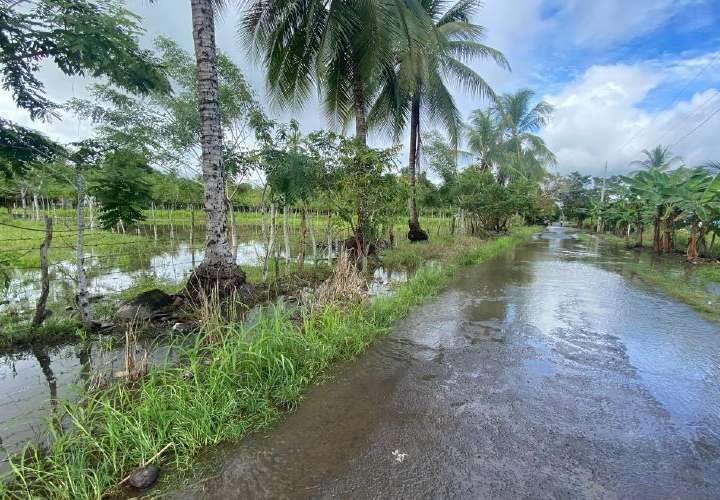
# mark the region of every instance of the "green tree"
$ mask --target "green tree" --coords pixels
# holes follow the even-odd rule
[[[111,229],[121,223],[129,225],[144,219],[142,208],[147,206],[151,198],[151,187],[148,181],[149,168],[145,159],[142,155],[130,150],[115,150],[106,155],[102,162],[100,172],[91,184],[89,191],[101,204],[100,220],[102,226],[106,229]]]
[[[385,73],[386,79],[370,114],[370,122],[389,128],[397,138],[409,122],[409,159],[408,163],[409,205],[409,229],[408,238],[412,241],[427,239],[427,233],[421,230],[418,218],[416,184],[417,159],[420,149],[421,115],[442,123],[453,144],[457,144],[462,124],[461,115],[447,86],[447,79],[458,82],[471,92],[491,99],[495,99],[495,94],[485,80],[465,63],[476,58],[490,58],[503,67],[509,69],[507,61],[501,52],[481,43],[486,28],[471,22],[479,7],[479,2],[471,0],[461,0],[445,10],[445,3],[434,0],[419,0],[428,20],[427,32],[419,36],[416,32],[409,30],[402,31],[395,44],[395,68],[393,73]]]
[[[57,105],[46,96],[44,87],[37,75],[42,63],[49,60],[66,75],[87,75],[107,78],[116,85],[134,92],[145,93],[153,89],[168,90],[169,85],[161,69],[148,52],[140,49],[136,40],[142,32],[135,16],[118,1],[94,2],[87,0],[44,0],[10,1],[0,1],[0,77],[3,89],[10,92],[16,105],[29,111],[32,119],[57,117]],[[0,118],[0,166],[5,174],[20,170],[30,161],[47,161],[61,150],[46,137]]]
[[[502,183],[509,178],[519,176],[533,178],[542,178],[545,174],[544,165],[556,163],[556,157],[541,138],[536,133],[549,122],[553,109],[551,105],[543,101],[533,104],[535,93],[532,89],[523,89],[515,93],[508,93],[499,97],[495,104],[491,107],[491,111],[503,131],[503,137],[510,154],[505,162],[500,165],[498,177]]]
[[[367,143],[367,115],[370,98],[378,87],[382,76],[391,74],[393,66],[393,44],[398,34],[406,29],[424,31],[422,26],[429,21],[421,17],[423,12],[416,0],[400,3],[389,0],[340,0],[329,3],[319,0],[310,0],[301,5],[285,0],[264,1],[253,0],[241,27],[246,43],[260,58],[267,70],[266,75],[271,93],[282,103],[299,104],[306,100],[312,88],[317,87],[327,116],[344,124],[355,118],[355,138],[362,147]],[[368,196],[359,189],[356,193],[356,209],[358,222],[355,226],[356,248],[366,248],[366,233],[370,231],[368,216]],[[357,152],[362,156],[364,148],[358,147]],[[358,166],[365,163],[358,157]]]
[[[469,123],[465,126],[469,153],[475,157],[479,164],[481,169],[490,171],[497,170],[505,161],[508,156],[508,149],[507,144],[504,139],[504,132],[502,127],[495,117],[488,110],[477,109],[472,112]]]
[[[645,158],[633,162],[630,164],[638,166],[646,170],[656,170],[661,172],[665,172],[669,170],[675,165],[682,163],[682,158],[673,154],[668,146],[659,145],[651,150],[645,149],[641,151]]]

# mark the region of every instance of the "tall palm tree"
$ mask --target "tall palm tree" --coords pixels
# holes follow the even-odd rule
[[[535,174],[546,164],[556,164],[556,158],[543,141],[536,133],[549,122],[553,109],[551,105],[544,101],[539,102],[533,106],[532,102],[536,93],[530,89],[523,89],[515,93],[508,93],[501,96],[491,108],[491,112],[503,129],[508,148],[512,153],[508,162],[499,170],[499,182],[505,182],[509,175],[508,171],[517,173],[527,172]]]
[[[681,157],[673,155],[669,147],[667,146],[658,145],[651,150],[643,149],[642,154],[646,157],[641,160],[634,161],[630,164],[639,166],[647,170],[656,170],[660,172],[665,172],[671,169],[675,165],[682,163]]]
[[[367,143],[367,117],[368,99],[373,94],[381,73],[392,70],[391,43],[400,29],[399,22],[401,16],[407,30],[421,21],[409,12],[399,13],[401,6],[413,6],[417,0],[398,2],[394,0],[306,0],[302,2],[287,0],[252,0],[240,31],[253,52],[258,55],[267,69],[267,80],[272,93],[280,103],[300,104],[306,100],[314,86],[318,88],[327,116],[344,124],[354,117],[356,139],[362,148]],[[357,203],[358,227],[354,236],[359,251],[363,248],[367,223],[365,193],[359,193]]]
[[[460,0],[447,10],[444,2],[439,0],[418,0],[425,14],[420,16],[421,26],[426,29],[426,34],[406,29],[401,32],[395,44],[394,72],[384,74],[387,78],[379,92],[370,115],[371,124],[386,123],[397,138],[404,129],[409,119],[410,137],[408,167],[410,230],[407,237],[412,241],[427,239],[427,233],[421,230],[418,218],[416,196],[416,171],[421,141],[420,137],[421,119],[423,113],[428,120],[440,122],[445,128],[453,144],[457,145],[462,124],[461,115],[446,84],[448,78],[457,81],[473,93],[492,98],[496,95],[482,77],[464,63],[476,58],[490,58],[503,67],[509,69],[509,64],[501,52],[481,43],[485,30],[482,26],[472,23],[471,19],[480,5],[479,0]]]
[[[225,182],[223,168],[223,138],[219,105],[217,63],[214,18],[214,10],[220,2],[216,0],[191,0],[193,36],[198,75],[197,82],[198,102],[201,124],[202,169],[204,182],[204,202],[207,215],[206,236],[206,249],[203,261],[194,271],[188,281],[186,287],[189,292],[210,294],[216,292],[223,297],[245,283],[245,274],[236,264],[227,235],[227,207],[225,195]]]

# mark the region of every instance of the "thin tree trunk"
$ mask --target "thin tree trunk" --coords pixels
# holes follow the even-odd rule
[[[286,204],[283,208],[283,234],[285,254],[285,259],[288,270],[291,262],[291,252],[289,232],[289,209]]]
[[[660,233],[661,211],[661,207],[657,206],[654,217],[653,226],[653,251],[657,254],[661,253],[661,238]]]
[[[704,224],[699,228],[697,246],[698,251],[697,252],[699,257],[707,257],[707,243],[706,238],[707,226],[708,225]]]
[[[304,262],[305,254],[305,248],[307,232],[307,221],[305,205],[304,204],[301,210],[300,232],[299,251],[297,259],[297,265],[298,271],[302,271]]]
[[[413,97],[410,121],[410,133],[409,156],[408,168],[409,196],[409,214],[411,231],[414,226],[419,228],[419,224],[416,197],[416,167],[418,144],[418,129],[420,117],[420,105],[418,96]]]
[[[628,223],[626,228],[624,236],[625,236],[625,246],[626,248],[630,248],[630,242],[629,244],[630,239],[631,225],[632,224]]]
[[[53,231],[53,219],[50,217],[45,217],[45,238],[40,247],[41,288],[41,293],[37,303],[34,317],[32,323],[32,328],[35,329],[41,325],[45,318],[45,311],[50,288],[48,268],[48,251],[52,241]]]
[[[269,264],[269,260],[273,253],[276,243],[275,241],[276,237],[276,207],[273,202],[270,207],[271,214],[270,215],[270,222],[269,237],[264,260],[263,265],[263,281],[267,281]]]
[[[228,198],[230,221],[231,245],[233,257],[233,262],[237,262],[237,246],[238,248],[237,230],[235,220],[235,216],[234,207]]]
[[[691,225],[690,237],[688,243],[686,254],[688,261],[692,262],[696,260],[698,255],[697,249],[698,233],[698,222],[695,218]]]
[[[77,215],[76,269],[76,301],[83,325],[89,329],[92,327],[92,314],[87,287],[87,283],[84,266],[84,228],[85,224],[84,215],[85,191],[85,180],[79,168],[77,166],[76,171],[77,203],[76,211]]]
[[[27,204],[26,200],[27,192],[27,188],[23,186],[20,190],[21,200],[21,205],[23,212],[23,217],[27,218]]]
[[[317,263],[317,243],[315,235],[313,226],[312,213],[310,215],[309,222],[307,225],[310,238],[312,247],[312,253],[313,259],[315,266]],[[306,206],[304,209],[306,210]]]
[[[36,221],[40,219],[40,209],[38,200],[38,196],[37,192],[33,192],[33,217]]]
[[[332,259],[332,216],[331,212],[328,212],[328,216],[326,229],[327,249],[327,254],[328,266]]]
[[[225,183],[222,158],[223,150],[219,100],[213,0],[191,0],[193,36],[197,67],[198,89],[198,100],[201,128],[202,168],[204,184],[204,202],[207,219],[206,224],[206,249],[203,261],[188,282],[187,288],[210,293],[217,287],[222,296],[245,282],[245,276],[234,261],[227,234],[227,205],[225,199]]]

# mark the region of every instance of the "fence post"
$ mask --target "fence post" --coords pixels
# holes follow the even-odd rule
[[[45,216],[45,238],[40,247],[41,290],[41,293],[37,303],[34,317],[32,323],[32,328],[35,329],[41,325],[45,318],[45,313],[49,290],[48,255],[48,251],[51,244],[53,232],[53,217]]]

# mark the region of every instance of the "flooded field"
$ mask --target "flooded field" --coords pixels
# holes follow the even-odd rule
[[[109,250],[107,246],[94,247],[89,244],[86,249],[86,268],[91,296],[121,292],[143,278],[149,277],[163,281],[181,282],[204,257],[204,227],[199,225],[191,229],[190,225],[170,224],[159,225],[141,224],[131,234],[143,237],[142,241],[113,244]],[[233,248],[238,264],[248,266],[261,266],[266,253],[268,238],[261,225],[238,225],[233,238]],[[4,307],[31,309],[40,291],[39,269],[15,269],[3,301]],[[67,301],[73,294],[73,278],[76,263],[70,259],[52,262],[50,269],[51,289],[50,302]],[[341,233],[332,233],[329,250],[326,234],[319,235],[314,252],[309,238],[306,243],[306,259],[307,263],[334,257],[337,241],[345,235]],[[291,256],[296,256],[299,249],[299,236],[297,228],[293,228],[290,237]],[[278,258],[285,259],[285,249],[281,230],[277,242]]]
[[[0,354],[0,472],[6,469],[6,454],[19,450],[28,441],[44,442],[55,407],[67,400],[76,400],[88,386],[113,380],[117,374],[125,369],[125,346],[122,339],[108,339],[38,350],[24,349]],[[87,263],[91,293],[95,296],[122,291],[145,276],[171,282],[181,282],[203,257],[202,242],[196,244],[188,226],[140,226],[140,232],[159,244],[139,244],[125,245],[111,266],[106,254],[88,258]],[[260,226],[240,226],[237,236],[237,262],[245,266],[261,265],[267,244]],[[40,289],[35,271],[17,271],[9,288],[8,306],[19,309],[32,307]],[[72,276],[73,264],[68,261],[56,266],[53,274],[51,303],[70,304],[73,291]],[[134,346],[134,356],[139,362],[147,352],[149,364],[172,362],[175,352],[166,338],[158,341],[142,340]],[[389,292],[393,285],[407,280],[408,271],[394,271],[377,268],[368,281],[370,295],[381,295]],[[308,240],[307,264],[335,257],[335,250],[328,251],[327,242],[317,247],[314,256]],[[291,253],[297,253],[299,244],[297,233],[291,236]],[[283,244],[280,240],[280,259],[284,257]],[[93,250],[90,246],[88,253],[92,255]]]

